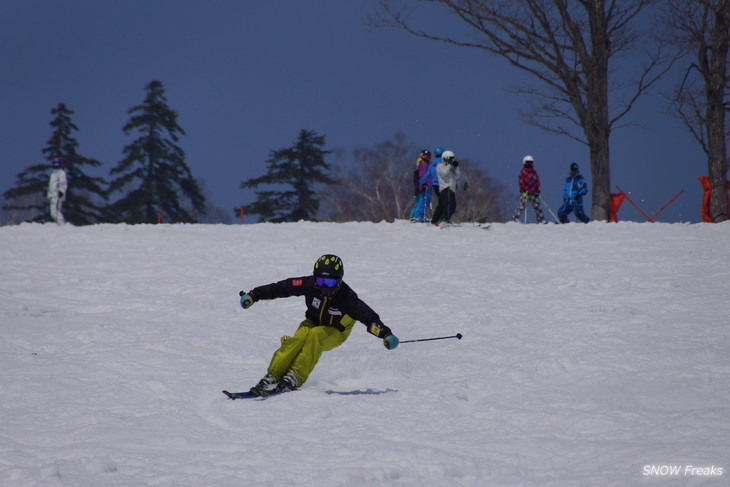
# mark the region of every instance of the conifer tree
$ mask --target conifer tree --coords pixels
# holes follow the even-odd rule
[[[80,129],[71,121],[72,110],[68,109],[64,103],[59,103],[57,107],[51,110],[51,114],[55,116],[50,123],[54,130],[42,153],[47,161],[60,157],[69,182],[63,212],[67,222],[77,225],[91,224],[103,221],[104,210],[103,206],[106,200],[106,184],[103,178],[90,176],[85,173],[84,166],[99,167],[102,163],[97,160],[85,157],[77,152],[79,144],[72,134]],[[30,166],[19,174],[16,186],[4,194],[5,199],[10,202],[4,209],[22,212],[24,221],[46,222],[50,220],[46,195],[50,170],[49,162]]]
[[[162,82],[152,81],[145,88],[147,94],[144,102],[128,111],[131,117],[123,129],[126,136],[135,133],[140,136],[122,150],[125,156],[111,171],[112,177],[117,176],[110,182],[110,191],[123,193],[122,197],[110,205],[110,212],[114,221],[132,223],[156,223],[158,211],[165,222],[194,222],[193,212],[204,213],[205,201],[198,184],[185,160],[185,153],[177,144],[184,131],[177,123],[178,114],[168,106]]]
[[[284,186],[290,189],[256,191],[257,200],[246,207],[246,214],[259,214],[264,221],[279,222],[289,222],[313,219],[319,208],[320,202],[317,195],[316,183],[333,184],[332,180],[327,173],[331,168],[323,158],[332,151],[323,150],[325,143],[325,136],[309,130],[301,130],[297,141],[290,147],[271,152],[266,162],[268,169],[265,175],[242,182],[241,188],[255,188],[263,184],[279,187]],[[238,209],[234,210],[238,214]]]

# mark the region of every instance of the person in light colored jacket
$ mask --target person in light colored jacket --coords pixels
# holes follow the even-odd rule
[[[451,223],[451,219],[456,209],[456,191],[461,174],[454,154],[450,149],[443,152],[441,161],[437,167],[437,174],[439,182],[439,188],[438,205],[432,217],[431,224],[438,225],[442,222],[447,223]]]
[[[64,161],[59,157],[52,159],[52,166],[53,170],[50,176],[47,193],[47,197],[49,200],[50,210],[50,214],[53,220],[59,224],[64,224],[65,220],[62,211],[63,203],[65,200],[68,186],[66,173],[62,166]]]

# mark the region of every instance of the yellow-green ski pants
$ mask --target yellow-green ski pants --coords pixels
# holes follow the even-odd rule
[[[305,382],[316,365],[322,353],[337,347],[346,341],[350,334],[355,321],[346,314],[340,322],[346,329],[342,331],[330,326],[318,326],[312,321],[307,319],[302,322],[293,336],[282,336],[281,341],[281,346],[273,355],[267,372],[280,380],[289,370],[297,377],[299,387]]]

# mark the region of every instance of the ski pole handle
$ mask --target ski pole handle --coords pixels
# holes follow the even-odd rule
[[[460,340],[461,340],[463,336],[460,332],[455,335],[451,336],[438,337],[432,338],[419,339],[409,340],[400,341],[399,344],[407,343],[411,343],[429,341],[440,340],[456,338]]]

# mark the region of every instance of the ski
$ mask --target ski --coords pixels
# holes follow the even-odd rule
[[[479,224],[467,225],[469,224],[458,222],[460,223],[442,223],[434,225],[437,229],[444,230],[448,230],[451,228],[480,228],[485,230],[489,230],[491,228],[491,224]]]
[[[226,395],[228,398],[233,400],[238,399],[250,399],[259,398],[263,396],[251,394],[250,392],[231,392],[224,390],[221,392]]]
[[[248,392],[231,392],[224,390],[221,392],[230,399],[234,400],[239,399],[258,399],[263,400],[273,396],[279,395],[285,392],[267,392],[259,395]],[[285,391],[290,392],[292,391]]]

